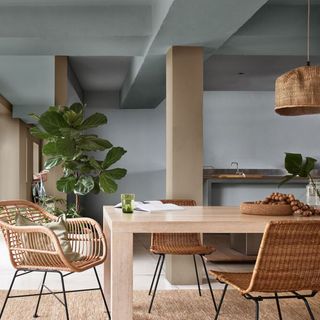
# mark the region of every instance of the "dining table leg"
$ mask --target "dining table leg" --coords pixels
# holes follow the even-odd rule
[[[128,232],[113,232],[106,226],[105,231],[108,243],[108,255],[104,267],[104,286],[105,292],[111,311],[111,320],[131,320],[133,316],[133,234]]]

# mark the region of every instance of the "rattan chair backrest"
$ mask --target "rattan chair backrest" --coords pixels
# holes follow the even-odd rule
[[[184,247],[197,246],[201,245],[201,235],[198,233],[154,233],[152,235],[151,246],[155,246],[159,247],[165,246]],[[192,200],[184,199],[167,199],[165,200],[161,200],[161,202],[166,203],[170,203],[175,204],[181,206],[196,206],[196,201]]]
[[[266,228],[262,241],[250,285],[247,292],[255,291],[268,292],[286,292],[302,290],[320,290],[320,221],[304,220],[302,221],[283,221],[271,222]]]
[[[9,201],[0,201],[0,221],[11,225],[15,225],[15,221],[16,214],[19,214],[31,220],[31,221],[40,223],[55,220],[55,217],[49,214],[42,208],[36,204],[25,200],[11,200]]]

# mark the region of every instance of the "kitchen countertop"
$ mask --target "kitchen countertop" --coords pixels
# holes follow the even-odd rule
[[[235,169],[203,169],[203,177],[204,181],[209,181],[212,183],[245,183],[243,184],[250,183],[272,183],[279,184],[282,179],[286,176],[285,170],[281,169],[239,169],[239,172],[244,172],[245,176],[235,174]],[[286,182],[292,184],[304,184],[308,183],[308,178],[303,178],[298,177]],[[319,176],[318,169],[315,175],[313,176]]]

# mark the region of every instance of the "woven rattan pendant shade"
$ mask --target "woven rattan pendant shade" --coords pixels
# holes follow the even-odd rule
[[[277,78],[275,85],[275,110],[278,114],[288,116],[293,116],[320,113],[320,66],[304,66],[289,71]]]

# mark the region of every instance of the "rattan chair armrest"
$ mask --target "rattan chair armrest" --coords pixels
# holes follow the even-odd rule
[[[78,245],[75,245],[75,243],[90,243],[91,246],[89,250],[91,251],[85,254],[92,256],[96,256],[104,260],[107,254],[107,246],[106,239],[99,223],[93,219],[89,218],[74,218],[70,219],[67,219],[69,238],[73,243],[73,250],[83,254],[80,250]],[[88,249],[89,245],[85,248]]]
[[[76,230],[71,227],[76,227],[79,232],[79,233],[86,234],[89,232],[94,230],[99,238],[105,240],[105,238],[103,232],[99,223],[93,219],[89,218],[75,218],[71,219],[66,219],[68,225],[72,231]]]
[[[64,254],[59,241],[57,237],[52,230],[44,226],[15,226],[0,222],[1,227],[5,233],[7,244],[10,252],[17,250],[24,250],[27,252],[33,252],[44,256],[43,260],[45,261],[47,255],[58,255],[59,257],[66,266],[72,268],[72,266]],[[24,238],[29,240],[20,242],[18,247],[16,241],[10,241],[10,233],[15,235],[16,238],[20,236],[20,240]],[[28,242],[27,247],[22,246]]]

